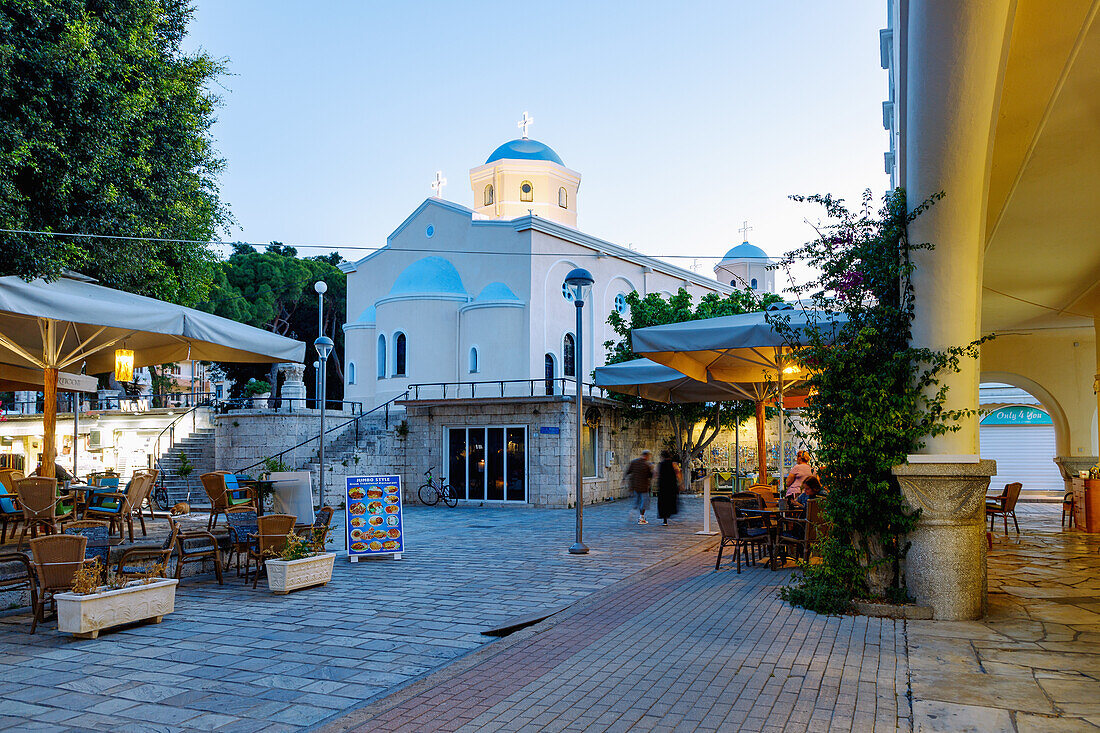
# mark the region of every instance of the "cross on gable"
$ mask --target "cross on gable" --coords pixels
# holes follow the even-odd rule
[[[443,187],[447,184],[447,180],[442,175],[442,171],[437,171],[435,179],[431,184],[431,189],[432,187],[435,196],[441,198],[442,196]]]
[[[742,227],[738,231],[742,234],[742,238],[743,242],[747,242],[747,233],[753,229],[753,228],[749,226],[747,220],[745,220]]]
[[[527,111],[524,111],[523,118],[519,121],[517,125],[521,131],[523,139],[528,139],[528,128],[534,121],[533,117],[530,117]]]

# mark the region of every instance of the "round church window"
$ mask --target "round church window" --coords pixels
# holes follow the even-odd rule
[[[620,293],[615,296],[614,306],[616,311],[620,314],[625,314],[628,309],[625,293]]]
[[[564,298],[568,301],[573,301],[574,299],[573,294],[567,284],[563,283],[562,288],[562,293]]]
[[[435,230],[433,225],[428,225],[425,231],[426,237],[431,238],[434,234]]]

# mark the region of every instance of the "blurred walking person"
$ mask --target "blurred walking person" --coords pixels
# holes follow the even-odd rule
[[[661,454],[661,460],[657,468],[657,501],[658,515],[663,521],[663,526],[667,526],[669,518],[678,512],[679,493],[682,474],[679,463],[675,461],[670,451],[664,450]]]
[[[654,473],[654,468],[650,458],[651,452],[647,449],[642,451],[641,455],[631,461],[623,477],[623,481],[635,494],[635,501],[634,508],[639,511],[639,525],[649,524],[644,516],[649,504],[651,485]]]

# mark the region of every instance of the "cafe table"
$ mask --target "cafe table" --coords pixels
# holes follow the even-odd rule
[[[800,514],[800,512],[781,509],[738,509],[739,513],[748,517],[760,517],[764,523],[764,527],[768,533],[769,565],[772,571],[777,570],[776,564],[779,533],[784,516],[788,514]]]

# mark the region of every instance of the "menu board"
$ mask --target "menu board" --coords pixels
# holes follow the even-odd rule
[[[396,559],[400,559],[404,546],[404,537],[401,480],[399,476],[350,476],[346,478],[346,536],[349,560],[356,563],[360,557],[390,554]]]

